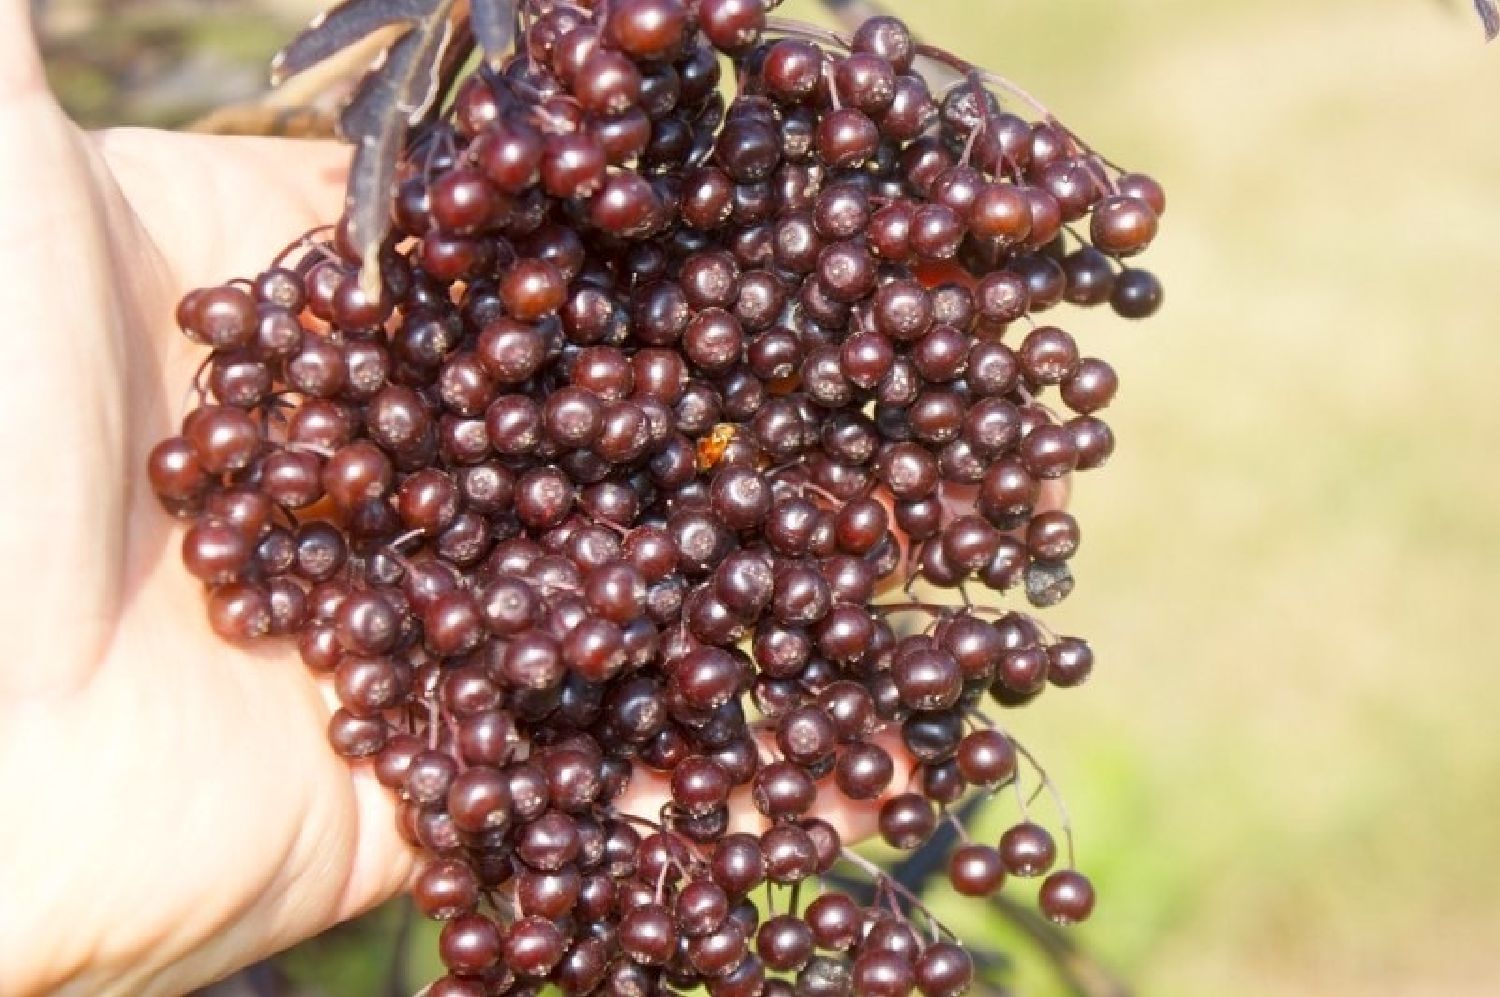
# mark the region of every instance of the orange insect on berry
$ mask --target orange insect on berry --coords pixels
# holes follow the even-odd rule
[[[721,423],[713,428],[708,435],[697,441],[697,464],[700,471],[710,470],[718,464],[736,434],[736,428],[733,424]]]

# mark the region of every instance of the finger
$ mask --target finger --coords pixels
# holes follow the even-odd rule
[[[93,173],[83,142],[46,89],[25,0],[0,0],[0,214],[6,233],[0,241],[0,313],[6,316],[0,339],[9,369],[20,373],[0,396],[0,462],[25,470],[26,487],[7,490],[6,521],[24,526],[0,531],[0,691],[7,695],[74,690],[89,679],[95,658],[111,637],[113,614],[123,595],[119,577],[106,566],[126,542],[114,485],[126,477],[120,454],[125,358],[100,343],[100,331],[124,322],[134,296],[152,283],[148,276],[123,291],[110,278],[111,218],[92,187]],[[39,624],[55,606],[70,606],[73,625],[56,629]],[[38,414],[47,414],[47,432],[37,432]]]
[[[870,494],[885,506],[891,525],[890,529],[900,553],[896,569],[882,579],[877,586],[877,594],[883,594],[895,591],[904,585],[912,571],[911,558],[920,552],[919,546],[914,551],[912,541],[903,529],[896,525],[895,499],[888,487],[879,484]],[[979,486],[944,482],[940,492],[945,522],[975,512]],[[1035,513],[1065,509],[1070,499],[1072,475],[1041,481],[1034,507]],[[1013,530],[1008,533],[1019,539],[1023,537],[1024,530]]]
[[[846,845],[862,841],[877,833],[879,810],[886,800],[911,790],[917,765],[905,748],[898,727],[889,727],[869,739],[886,750],[895,762],[895,774],[890,783],[878,797],[870,800],[855,800],[843,794],[831,776],[818,781],[816,803],[806,817],[818,817],[832,824]],[[662,823],[663,811],[672,801],[669,775],[638,765],[625,791],[615,802],[619,810],[655,824]],[[738,788],[730,797],[730,831],[760,834],[772,824],[753,804],[751,785]],[[773,756],[774,738],[767,733],[759,736],[763,760]]]
[[[45,74],[37,45],[31,17],[32,4],[25,0],[0,0],[0,107],[9,110],[17,99],[48,94]]]
[[[977,485],[967,485],[945,482],[942,487],[941,494],[946,519],[950,520],[959,516],[975,513],[979,489]],[[1067,505],[1071,489],[1071,474],[1058,478],[1044,479],[1040,482],[1033,508],[1036,513],[1061,509]]]
[[[1042,482],[1036,506],[1036,512],[1052,511],[1065,509],[1069,503],[1071,495],[1072,475],[1068,474],[1060,478],[1047,479]]]

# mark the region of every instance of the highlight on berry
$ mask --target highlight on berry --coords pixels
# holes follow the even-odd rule
[[[1065,304],[1146,319],[1162,305],[1162,284],[1136,261],[1156,237],[1167,197],[1150,176],[1116,167],[1017,85],[920,40],[896,17],[870,17],[848,36],[771,16],[762,0],[471,0],[346,0],[286,49],[276,70],[294,74],[381,27],[402,26],[343,114],[355,150],[345,217],[297,239],[261,272],[187,294],[177,322],[205,354],[180,431],[152,450],[147,473],[164,508],[185,521],[182,562],[206,586],[208,620],[227,641],[289,640],[338,693],[328,741],[395,794],[401,834],[425,859],[412,893],[417,910],[443,923],[433,997],[605,993],[959,995],[975,984],[978,949],[933,916],[912,881],[919,861],[976,902],[1021,892],[1059,925],[1087,920],[1095,906],[1060,792],[1030,750],[1007,731],[1006,712],[1088,680],[1095,658],[1086,640],[1054,632],[1037,614],[1071,594],[1081,526],[1062,500],[1074,476],[1105,466],[1117,443],[1103,415],[1119,387],[1114,369],[1064,329]],[[851,850],[847,827],[818,815],[864,809],[883,842],[912,856],[890,870]],[[981,803],[1015,812],[999,838],[977,840],[966,826]],[[649,814],[620,805],[625,792],[661,800]]]

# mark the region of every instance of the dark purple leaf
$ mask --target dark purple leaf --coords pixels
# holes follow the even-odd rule
[[[356,145],[346,192],[346,209],[351,237],[361,254],[361,283],[369,294],[378,292],[380,247],[390,227],[390,201],[394,187],[397,163],[411,125],[423,117],[439,97],[441,59],[454,34],[450,14],[455,0],[423,0],[426,10],[366,75],[340,115],[340,133]]]
[[[431,11],[433,0],[344,0],[314,18],[306,29],[276,55],[272,63],[272,79],[276,84],[323,61],[383,28],[399,23],[415,21]]]
[[[1500,6],[1493,0],[1474,0],[1474,6],[1483,24],[1487,40],[1493,41],[1500,33]]]
[[[382,57],[361,82],[340,115],[339,133],[352,142],[383,131],[392,117],[406,125],[418,122],[437,100],[440,83],[438,64],[452,37],[452,25],[445,15],[404,34]],[[451,6],[453,0],[439,0],[441,7]]]
[[[515,0],[471,0],[469,20],[473,33],[491,66],[498,69],[503,59],[509,52],[514,31]]]

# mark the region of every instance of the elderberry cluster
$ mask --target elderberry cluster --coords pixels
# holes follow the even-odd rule
[[[534,1],[512,59],[464,79],[444,113],[414,130],[401,161],[377,281],[364,280],[349,224],[303,238],[256,278],[191,292],[178,309],[182,331],[210,351],[197,382],[198,405],[150,455],[149,479],[166,509],[188,520],[182,560],[207,585],[209,621],[227,639],[294,638],[307,667],[330,678],[341,704],[328,726],[333,749],[372,768],[398,800],[401,833],[426,856],[413,895],[421,912],[444,922],[435,997],[562,993],[762,995],[959,995],[971,985],[973,961],[907,888],[844,847],[837,826],[813,814],[833,793],[876,809],[881,837],[900,850],[922,847],[966,792],[1015,788],[1023,818],[994,844],[962,840],[947,868],[960,894],[987,897],[1009,877],[1042,877],[1040,908],[1061,923],[1087,918],[1095,897],[1047,829],[1026,817],[1021,768],[1031,755],[978,710],[987,698],[1010,708],[1089,676],[1093,655],[1083,640],[1055,635],[1020,606],[1049,606],[1069,594],[1080,527],[1045,484],[1105,463],[1115,439],[1099,413],[1116,393],[1114,370],[1036,316],[1065,301],[1145,318],[1161,301],[1155,277],[1121,263],[1152,241],[1165,198],[1152,179],[1115,170],[1049,115],[1032,122],[1001,107],[1005,83],[917,41],[898,19],[871,18],[850,40],[768,17],[761,0]],[[875,880],[871,906],[813,883],[843,860]],[[660,813],[632,814],[616,805],[628,786],[654,777],[670,788]],[[916,581],[961,593],[961,608],[920,601]],[[917,59],[957,76],[934,94]]]

